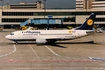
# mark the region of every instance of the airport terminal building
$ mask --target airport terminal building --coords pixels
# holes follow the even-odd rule
[[[20,24],[20,23],[24,22],[29,19],[47,19],[49,15],[50,16],[53,18],[58,19],[63,19],[63,20],[62,24],[65,25],[82,24],[91,13],[95,13],[97,14],[95,22],[95,24],[98,24],[104,26],[105,24],[105,1],[91,0],[76,0],[76,9],[45,9],[44,6],[44,4],[40,2],[42,1],[38,1],[34,3],[30,3],[20,2],[20,4],[14,4],[2,6],[0,8],[1,8],[0,11],[1,15],[0,13],[0,24],[3,25],[8,26],[15,25],[19,26]],[[56,22],[55,24],[57,24]]]

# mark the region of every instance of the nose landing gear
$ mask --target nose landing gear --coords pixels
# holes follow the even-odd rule
[[[18,41],[13,41],[14,44],[18,44]]]

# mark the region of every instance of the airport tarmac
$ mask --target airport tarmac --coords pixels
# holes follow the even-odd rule
[[[105,61],[99,60],[93,60],[88,58],[90,57],[103,58],[104,60],[105,56],[105,32],[103,33],[96,33],[92,35],[81,38],[80,38],[73,40],[63,41],[59,41],[58,40],[57,45],[37,45],[33,43],[35,42],[31,42],[25,41],[26,42],[21,42],[18,44],[13,44],[13,42],[6,39],[5,40],[5,35],[9,34],[12,31],[1,31],[0,34],[0,70],[105,70]],[[92,41],[95,41],[93,44]]]

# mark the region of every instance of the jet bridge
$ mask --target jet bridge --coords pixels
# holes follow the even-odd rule
[[[45,18],[40,19],[36,18],[38,19],[29,19],[24,22],[20,23],[20,26],[32,25],[32,24],[36,25],[49,24],[51,25],[56,24],[61,24],[59,25],[64,24],[62,22],[64,21],[60,18],[47,19]]]
[[[49,27],[53,27],[54,28],[56,26],[61,26],[63,23],[63,19],[61,18],[46,18],[48,19],[44,18],[37,18],[33,19],[29,19],[24,22],[20,23],[20,25],[22,29],[26,29],[27,27],[25,26],[28,26],[35,27],[33,26],[38,27],[45,28],[49,29]]]

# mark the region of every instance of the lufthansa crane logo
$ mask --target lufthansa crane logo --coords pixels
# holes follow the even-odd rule
[[[87,23],[90,27],[93,23],[93,20],[92,19],[88,19]]]

